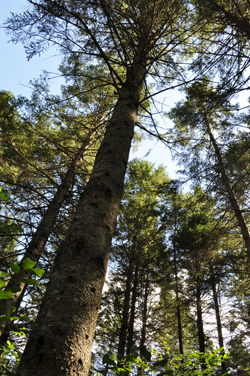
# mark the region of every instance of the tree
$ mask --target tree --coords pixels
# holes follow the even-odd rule
[[[161,70],[165,76],[164,64],[169,50],[184,36],[184,19],[180,23],[180,17],[186,16],[186,10],[181,1],[164,2],[159,0],[153,3],[148,1],[130,2],[80,2],[43,1],[39,2],[31,1],[34,11],[28,11],[22,16],[13,16],[13,27],[9,26],[23,40],[25,30],[30,29],[29,35],[35,38],[27,48],[30,57],[36,52],[40,52],[50,39],[61,45],[63,50],[73,52],[73,48],[77,47],[78,51],[74,51],[103,61],[109,70],[110,81],[119,95],[102,143],[97,155],[90,179],[80,199],[73,222],[55,261],[54,269],[37,320],[37,325],[32,332],[19,368],[17,375],[29,372],[40,374],[87,374],[89,368],[91,349],[107,264],[111,239],[115,226],[123,189],[123,182],[133,133],[141,98],[142,87],[148,71]],[[57,306],[66,307],[58,313]],[[75,294],[72,298],[72,288]]]
[[[198,5],[198,11],[205,13],[222,24],[225,29],[229,25],[236,29],[238,33],[236,36],[240,42],[246,38],[249,39],[250,35],[249,24],[250,24],[249,13],[249,3],[247,2],[237,0],[221,1],[216,0],[200,2],[195,0],[194,3]]]
[[[193,293],[196,307],[197,326],[199,345],[199,351],[204,354],[206,350],[203,316],[203,301],[202,297],[204,294],[207,276],[207,265],[210,259],[213,259],[216,247],[217,238],[213,234],[216,228],[215,213],[213,217],[213,211],[214,203],[210,196],[202,200],[201,199],[204,193],[197,185],[193,196],[188,200],[193,202],[192,210],[195,207],[194,211],[188,213],[180,229],[176,230],[175,239],[177,248],[186,254],[183,260],[183,267],[187,269],[188,275],[186,282]]]
[[[16,291],[12,293],[12,298],[5,301],[1,301],[1,314],[8,317],[12,313],[14,308],[19,309],[23,297],[27,287],[26,281],[30,279],[30,273],[29,269],[23,267],[24,260],[28,259],[36,263],[44,252],[45,246],[55,223],[62,205],[69,192],[73,187],[77,172],[82,164],[87,172],[87,164],[86,153],[100,138],[99,134],[103,133],[103,121],[105,117],[105,109],[98,103],[94,104],[93,98],[91,103],[92,107],[90,111],[83,117],[79,114],[77,118],[65,113],[62,114],[67,121],[72,127],[75,122],[75,130],[80,121],[82,125],[81,137],[82,141],[72,160],[61,181],[58,185],[56,193],[52,197],[42,218],[34,233],[31,241],[25,250],[19,265],[19,271],[12,275],[5,289],[10,290],[15,287]],[[32,133],[32,128],[29,124],[28,120],[24,120],[24,114],[20,115],[11,102],[15,98],[2,92],[1,110],[1,114],[6,119],[1,121],[2,137],[2,142],[9,141],[12,147],[12,139],[14,143],[14,150],[19,158],[21,154],[24,156],[24,139],[27,143],[27,137],[30,141],[30,134],[35,133],[34,139],[38,133],[41,126],[41,119],[46,118],[48,115],[43,109],[40,101],[38,117],[40,120],[36,125],[34,110],[32,113],[34,123],[33,127],[37,131]],[[8,326],[10,322],[7,320],[1,324],[4,328],[4,332],[1,330],[0,344],[6,343],[9,333]],[[33,167],[35,166],[37,155],[41,156],[41,152],[37,146],[36,149],[35,161],[31,163],[32,151],[29,151],[30,157],[27,164]],[[20,127],[23,131],[23,141],[21,145],[19,134],[19,143],[15,138],[15,133]],[[20,168],[22,172],[17,175],[24,175],[25,166],[21,163]],[[4,144],[5,153],[2,153],[2,162],[6,157],[6,149],[10,152]],[[102,90],[103,105],[104,105],[105,94]],[[57,113],[59,114],[62,110],[57,105]],[[57,152],[55,157],[57,160],[61,157]],[[53,123],[52,118],[48,117],[53,127]],[[85,98],[85,107],[87,107],[87,98]],[[11,177],[9,177],[7,182],[11,183]],[[12,181],[13,185],[18,182]],[[99,97],[96,92],[96,99]],[[27,163],[27,158],[23,157]],[[30,108],[33,104],[29,103]],[[38,142],[35,138],[34,143]],[[15,161],[18,159],[12,157]],[[48,131],[46,136],[49,137]]]
[[[228,196],[228,200],[235,215],[243,237],[249,259],[250,255],[250,234],[247,222],[242,209],[240,207],[239,200],[236,195],[230,180],[223,157],[223,153],[222,149],[224,145],[219,145],[218,139],[221,138],[224,143],[230,145],[233,132],[231,122],[236,119],[231,115],[232,106],[227,99],[223,98],[223,94],[217,92],[209,83],[205,77],[202,81],[195,83],[186,89],[187,97],[185,102],[179,102],[176,107],[170,114],[175,123],[178,134],[177,139],[179,136],[179,130],[182,130],[182,138],[184,131],[190,141],[184,141],[187,151],[187,145],[189,142],[189,149],[195,149],[192,153],[195,157],[198,165],[202,160],[206,162],[207,171],[212,167],[207,164],[211,155],[211,162],[213,165],[215,159],[217,162],[217,169]],[[211,180],[206,170],[205,175]],[[212,146],[213,151],[212,156],[210,150]],[[216,131],[218,136],[213,136]],[[201,154],[206,153],[206,158]],[[183,142],[179,137],[179,143]],[[213,176],[215,171],[212,170]]]
[[[102,348],[102,340],[104,336],[112,339],[113,347],[117,347],[117,356],[124,359],[125,355],[136,354],[140,345],[148,342],[150,335],[148,331],[152,303],[150,303],[154,294],[155,282],[157,273],[154,267],[154,263],[158,253],[165,249],[164,240],[164,227],[160,221],[162,201],[158,186],[169,179],[162,168],[155,169],[153,165],[145,161],[133,160],[129,164],[125,182],[125,189],[118,218],[118,222],[113,241],[111,257],[111,266],[114,270],[109,276],[108,286],[110,286],[104,296],[98,323],[96,342]],[[111,307],[114,307],[112,312]]]

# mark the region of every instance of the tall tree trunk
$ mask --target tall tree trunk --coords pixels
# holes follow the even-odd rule
[[[198,336],[199,346],[199,350],[201,353],[205,353],[205,339],[203,327],[202,311],[201,300],[201,293],[200,282],[200,278],[198,275],[196,278],[196,295],[197,315],[197,322]]]
[[[146,74],[146,60],[144,56],[148,37],[142,36],[135,58],[129,69],[131,73],[127,75],[127,80],[120,91],[120,95],[115,107],[105,135],[96,157],[94,167],[88,183],[80,199],[73,222],[69,229],[65,240],[58,252],[49,284],[39,312],[35,326],[31,334],[17,372],[17,376],[77,376],[88,375],[90,364],[92,347],[102,290],[105,278],[112,237],[116,225],[116,221],[123,192],[124,179],[134,130],[143,81]]]
[[[27,286],[28,285],[19,280],[30,278],[30,274],[29,271],[22,268],[22,261],[28,258],[33,262],[37,262],[44,251],[45,246],[52,229],[55,223],[58,213],[65,198],[71,186],[72,186],[77,169],[81,163],[84,155],[89,146],[91,140],[96,133],[96,130],[91,130],[86,139],[82,144],[70,166],[57,191],[37,229],[19,265],[21,270],[16,274],[12,275],[5,290],[9,290],[14,287],[18,287],[20,289],[18,292],[12,293],[12,299],[4,300],[0,300],[0,305],[1,307],[0,314],[3,315],[9,316],[14,308],[18,309],[20,305]],[[5,321],[0,324],[4,328],[0,333],[1,334],[0,341],[0,345],[6,342],[9,334],[8,325],[9,327],[9,321]]]
[[[175,243],[174,245],[174,267],[175,279],[176,305],[177,303],[176,310],[178,326],[178,334],[179,346],[180,354],[184,355],[183,354],[183,343],[182,334],[181,315],[179,299],[178,279],[177,265],[176,254]],[[182,361],[183,363],[183,358]]]
[[[124,359],[125,355],[125,352],[126,338],[128,327],[128,320],[129,308],[131,289],[131,285],[133,277],[133,264],[131,260],[129,260],[129,264],[127,274],[126,286],[124,296],[124,301],[122,317],[121,327],[119,335],[118,351],[118,355],[122,356]]]
[[[141,345],[145,345],[146,337],[147,322],[148,300],[148,294],[149,280],[149,276],[148,269],[147,267],[146,273],[146,277],[145,286],[143,303],[142,316],[142,321],[141,338],[140,343]],[[143,375],[145,370],[143,366],[139,367],[141,368],[138,368],[138,375]],[[141,357],[144,362],[145,360],[145,359],[141,353]]]
[[[141,340],[141,344],[143,345],[145,344],[146,336],[147,320],[147,316],[148,306],[147,308],[148,302],[148,293],[149,281],[149,277],[148,268],[146,272],[146,277],[145,288],[143,304],[142,317],[142,321]]]
[[[216,318],[217,326],[218,338],[219,346],[220,348],[224,348],[224,344],[222,332],[222,328],[220,316],[220,312],[218,298],[216,286],[214,273],[213,272],[212,267],[210,268],[211,284],[213,293],[213,297],[215,309]],[[227,368],[226,363],[224,362],[221,363],[222,367],[222,371],[225,371]]]
[[[130,317],[128,331],[127,351],[127,355],[129,355],[131,352],[133,344],[134,331],[135,313],[135,307],[137,295],[138,274],[138,265],[137,263],[135,270],[134,276],[134,280],[132,292],[131,304],[130,313]]]
[[[223,181],[231,203],[232,208],[234,211],[240,228],[242,233],[247,251],[248,258],[248,262],[250,262],[250,233],[246,222],[243,214],[240,208],[237,198],[233,189],[230,182],[220,151],[209,124],[209,120],[205,116],[205,121],[210,140],[214,148],[216,157],[218,161],[219,166]]]
[[[185,354],[184,353],[183,350],[183,346],[182,331],[181,318],[181,314],[180,305],[178,301],[177,302],[176,312],[177,316],[178,330],[179,349],[181,355]],[[182,362],[185,360],[181,359],[181,363]]]

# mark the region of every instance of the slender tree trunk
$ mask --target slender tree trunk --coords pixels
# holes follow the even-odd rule
[[[141,345],[145,345],[146,338],[147,320],[147,314],[148,308],[147,310],[148,302],[148,296],[149,278],[148,269],[147,267],[146,273],[146,277],[145,286],[143,303],[142,316],[142,321],[141,338],[140,343]],[[144,367],[140,367],[139,369],[138,367],[138,371],[137,375],[143,375],[145,370]],[[145,360],[145,359],[141,353],[141,357],[144,362]]]
[[[177,316],[178,328],[178,332],[179,348],[180,353],[181,355],[185,354],[183,352],[183,344],[182,333],[181,316],[180,304],[178,303],[177,302],[176,312]],[[180,361],[183,362],[183,359]]]
[[[205,339],[203,327],[202,311],[201,300],[200,278],[201,277],[196,277],[196,295],[197,315],[197,322],[198,336],[199,346],[199,350],[201,353],[205,353]]]
[[[176,299],[177,307],[176,305],[176,310],[178,326],[178,332],[179,346],[180,354],[183,355],[183,346],[182,331],[181,318],[181,314],[179,300],[178,278],[177,265],[176,254],[175,243],[174,246],[174,262],[175,280]],[[182,360],[183,362],[183,359]]]
[[[9,316],[14,308],[18,309],[20,305],[27,286],[28,285],[19,280],[30,278],[30,273],[22,268],[22,262],[27,258],[34,262],[37,262],[42,254],[43,254],[46,243],[53,227],[62,204],[71,186],[72,186],[77,169],[81,163],[84,155],[89,146],[91,140],[97,131],[92,129],[89,133],[86,139],[82,144],[70,166],[57,191],[37,229],[19,265],[21,270],[16,274],[12,275],[5,290],[9,290],[14,287],[17,287],[21,290],[12,294],[12,299],[4,300],[0,300],[0,307],[5,307],[0,310],[1,315]],[[0,333],[1,334],[0,341],[0,345],[6,342],[9,334],[8,327],[10,321],[1,322],[1,325],[4,329]]]
[[[73,222],[69,229],[65,240],[58,252],[51,278],[36,321],[37,325],[33,330],[31,334],[17,372],[17,376],[87,376],[89,372],[92,346],[103,286],[105,278],[112,236],[116,225],[116,221],[123,192],[124,179],[136,120],[142,85],[146,72],[146,58],[143,58],[147,39],[144,35],[130,69],[126,82],[120,91],[120,96],[117,102],[103,140],[96,157],[94,167],[88,183],[80,199]]]
[[[141,340],[141,344],[145,344],[146,337],[147,321],[147,316],[148,306],[147,308],[148,302],[148,296],[149,278],[148,270],[147,268],[146,277],[145,288],[143,305],[142,316],[142,321]]]
[[[240,208],[237,198],[231,185],[220,151],[216,141],[211,130],[208,119],[205,119],[205,121],[210,140],[214,148],[215,152],[219,165],[219,166],[224,184],[230,200],[231,202],[232,209],[234,210],[238,223],[242,233],[247,251],[248,257],[248,262],[250,262],[250,234],[247,223],[246,222],[243,214]]]
[[[122,318],[121,327],[119,335],[118,354],[124,358],[125,356],[125,352],[126,338],[128,327],[128,322],[129,308],[131,289],[131,285],[133,277],[133,263],[129,259],[129,263],[127,275],[126,286],[124,296],[124,302]]]
[[[217,326],[218,338],[219,346],[220,348],[224,348],[224,344],[222,332],[222,327],[221,323],[219,305],[217,291],[216,287],[215,278],[213,271],[212,271],[210,267],[211,273],[211,284],[213,293],[213,297],[215,309]],[[222,371],[225,371],[227,368],[226,363],[224,362],[221,363],[222,369]]]
[[[137,263],[135,270],[134,277],[134,281],[133,285],[131,302],[130,317],[128,331],[127,351],[127,355],[130,355],[131,353],[132,348],[133,344],[134,329],[135,315],[135,307],[137,295],[138,274],[138,265]]]

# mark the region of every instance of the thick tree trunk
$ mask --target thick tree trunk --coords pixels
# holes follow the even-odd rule
[[[52,275],[36,321],[37,325],[32,332],[18,369],[17,376],[87,376],[89,372],[92,346],[102,291],[106,273],[112,236],[116,225],[116,221],[123,192],[124,179],[136,120],[142,85],[146,72],[146,59],[141,59],[145,46],[145,38],[143,38],[138,54],[131,65],[127,80],[120,91],[120,95],[109,123],[103,141],[97,154],[92,174],[79,202],[73,222],[68,231],[66,238],[57,255]]]
[[[212,287],[214,304],[215,308],[216,319],[217,325],[218,338],[219,346],[220,348],[224,348],[224,344],[222,332],[222,328],[220,316],[220,312],[218,298],[216,286],[215,279],[213,271],[211,271],[211,283]],[[221,363],[222,367],[222,371],[225,371],[227,368],[226,363],[224,362]]]
[[[250,234],[247,223],[246,222],[243,214],[240,208],[237,198],[231,185],[220,151],[212,132],[209,123],[208,119],[206,119],[206,125],[210,140],[214,148],[215,152],[219,165],[219,166],[224,184],[230,200],[231,202],[232,209],[234,210],[238,223],[239,226],[244,239],[245,245],[247,250],[248,260],[250,263]]]
[[[200,277],[196,277],[196,295],[197,315],[197,322],[198,336],[199,346],[199,350],[201,353],[205,353],[205,339],[203,327],[202,311],[201,300]]]
[[[126,337],[128,328],[128,322],[129,308],[131,289],[131,285],[133,277],[133,265],[130,259],[127,274],[126,286],[124,296],[124,301],[122,317],[121,327],[119,335],[118,354],[124,358],[125,356]]]
[[[134,276],[134,280],[132,292],[131,304],[130,313],[130,317],[128,331],[127,351],[127,355],[130,355],[133,345],[134,330],[135,314],[135,307],[137,295],[138,274],[138,265],[137,263],[135,270]]]
[[[37,229],[19,265],[21,270],[16,274],[12,275],[5,290],[9,290],[14,287],[17,287],[21,290],[12,294],[12,299],[4,300],[0,300],[0,306],[5,308],[0,309],[0,314],[3,315],[9,316],[14,308],[18,309],[21,303],[25,291],[28,285],[19,280],[30,278],[30,273],[22,268],[22,261],[28,258],[33,262],[37,262],[44,251],[45,246],[52,229],[55,223],[58,213],[65,198],[71,186],[72,186],[77,169],[81,163],[84,155],[89,146],[91,140],[97,131],[93,129],[82,144],[70,166],[57,191]],[[4,328],[0,333],[1,334],[0,341],[0,345],[4,344],[8,337],[8,327],[9,321],[5,321],[0,324]]]

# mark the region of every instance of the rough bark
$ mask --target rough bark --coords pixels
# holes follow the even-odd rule
[[[242,233],[247,251],[248,259],[248,263],[250,260],[250,233],[246,221],[242,212],[239,205],[237,198],[233,189],[230,182],[219,148],[211,130],[208,119],[206,119],[206,125],[210,140],[214,148],[216,157],[218,161],[219,166],[222,178],[231,203],[232,208],[234,211],[240,228]]]
[[[134,281],[133,285],[131,302],[130,317],[128,331],[127,351],[127,356],[131,354],[131,352],[133,345],[134,328],[135,316],[135,307],[137,295],[138,274],[138,265],[137,263],[135,270],[134,277]]]
[[[146,42],[144,36],[130,69],[132,74],[128,74],[127,80],[120,91],[120,96],[117,102],[103,140],[96,157],[92,174],[79,202],[73,222],[68,231],[65,241],[58,251],[52,275],[36,321],[37,325],[32,332],[18,369],[17,376],[64,376],[88,376],[91,357],[91,352],[101,296],[106,273],[112,236],[116,225],[116,220],[123,191],[124,180],[139,103],[142,85],[146,72],[146,59],[142,58]]]
[[[48,207],[48,208],[35,233],[23,257],[19,264],[21,270],[16,274],[12,275],[5,290],[9,290],[14,287],[18,287],[20,289],[18,292],[12,293],[12,299],[4,300],[0,300],[0,306],[5,308],[0,309],[0,314],[3,315],[9,316],[14,308],[18,309],[21,303],[25,291],[28,285],[19,280],[30,278],[30,274],[29,271],[22,268],[22,261],[28,258],[33,262],[37,262],[43,253],[47,241],[53,227],[62,204],[71,186],[72,186],[77,169],[81,163],[84,155],[89,146],[91,140],[96,132],[96,130],[92,130],[82,144],[70,166],[59,187]],[[0,341],[0,345],[4,344],[8,337],[8,329],[9,321],[5,321],[0,324],[4,328],[0,333],[1,334]]]
[[[133,265],[130,260],[127,275],[126,286],[124,296],[124,302],[122,316],[121,327],[119,335],[118,351],[118,355],[122,356],[124,359],[125,355],[126,338],[128,327],[128,323],[129,307],[131,290],[131,286],[133,275]]]

